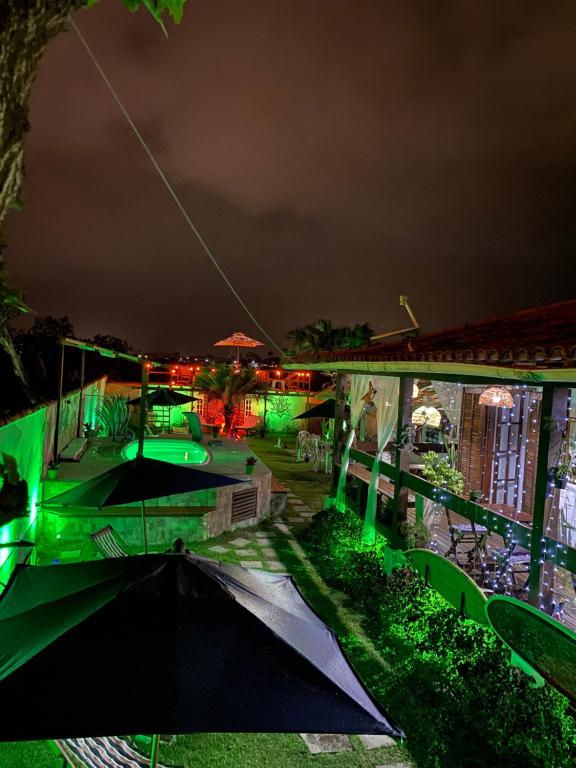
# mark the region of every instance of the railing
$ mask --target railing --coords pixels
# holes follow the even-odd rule
[[[395,483],[399,482],[400,488],[404,487],[421,496],[439,504],[473,522],[485,526],[491,532],[515,541],[521,546],[530,551],[533,531],[530,527],[446,490],[438,488],[424,479],[406,471],[398,471],[395,465],[380,460],[380,473]],[[565,551],[566,561],[565,568],[576,574],[576,549],[553,538],[544,536],[542,542],[542,551],[550,551],[560,543]],[[364,452],[353,448],[350,453],[351,458],[368,468],[372,468],[374,457]],[[538,569],[542,566],[541,557],[532,556],[530,569]]]

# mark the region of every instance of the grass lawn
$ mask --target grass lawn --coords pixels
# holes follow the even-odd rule
[[[161,745],[160,758],[164,765],[191,768],[294,768],[372,768],[376,766],[411,762],[407,750],[402,746],[366,751],[355,736],[352,740],[353,752],[311,756],[300,736],[293,734],[197,734],[179,737],[173,746]],[[328,589],[313,569],[295,540],[282,534],[267,520],[258,527],[266,531],[281,561],[295,578],[305,597],[320,615],[336,632],[359,674],[368,686],[379,676],[386,673],[386,668],[364,637],[357,618],[342,596]],[[314,511],[319,510],[329,489],[329,476],[313,472],[310,464],[296,464],[294,454],[294,438],[281,437],[286,448],[276,448],[277,437],[250,439],[250,447],[272,471],[276,478]],[[62,761],[53,755],[48,744],[28,742],[20,744],[0,744],[0,768],[61,768]],[[224,545],[243,534],[237,530],[211,540],[194,544],[193,549],[199,554],[215,557],[209,548],[215,544]],[[239,558],[231,546],[227,553],[216,555],[223,560],[237,563]],[[30,705],[33,712],[33,696]]]

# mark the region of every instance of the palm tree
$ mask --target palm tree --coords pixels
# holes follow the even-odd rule
[[[226,434],[230,435],[235,410],[242,405],[246,395],[259,393],[265,391],[267,385],[258,378],[253,369],[232,367],[226,364],[220,364],[212,371],[202,371],[195,378],[195,388],[208,394],[214,399],[222,400]]]
[[[324,319],[318,319],[313,323],[306,326],[294,329],[287,334],[290,352],[297,353],[328,351],[339,349],[350,349],[367,345],[373,332],[368,324],[357,324],[351,328],[347,326],[333,326],[331,321]]]

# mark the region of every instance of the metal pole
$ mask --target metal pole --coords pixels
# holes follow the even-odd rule
[[[63,393],[64,364],[65,358],[65,346],[62,339],[60,342],[61,346],[60,367],[59,375],[58,396],[56,410],[56,419],[53,446],[53,462],[57,464],[59,453],[59,433],[61,410],[61,405]]]
[[[85,351],[83,348],[81,351],[80,384],[79,401],[78,409],[77,428],[77,437],[81,437],[82,417],[82,412],[83,392],[85,372]]]
[[[145,363],[142,364],[141,383],[140,410],[137,457],[142,457],[144,454],[144,437],[146,421],[147,405],[148,379],[148,370]]]
[[[147,526],[146,519],[145,502],[141,500],[141,512],[143,533],[144,549],[144,554],[148,554]]]
[[[152,735],[151,753],[150,768],[156,768],[157,764],[158,757],[159,741],[159,736],[156,734]]]

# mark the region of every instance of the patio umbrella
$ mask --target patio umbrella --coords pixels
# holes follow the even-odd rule
[[[305,732],[403,735],[401,731],[380,709],[346,661],[335,636],[305,602],[289,576],[249,570],[183,553],[122,558],[56,566],[23,566],[14,572],[0,604],[0,695],[6,704],[0,722],[0,740],[11,740],[85,737],[115,734],[221,732]]]
[[[44,506],[92,507],[96,508],[141,502],[144,548],[147,553],[147,542],[145,508],[144,501],[148,499],[236,484],[242,481],[235,478],[140,456],[122,463],[103,473],[71,489],[46,500]]]
[[[309,409],[297,416],[292,418],[296,419],[325,418],[334,419],[335,415],[336,401],[332,397]]]
[[[239,364],[240,354],[240,347],[255,348],[253,347],[263,346],[263,343],[249,337],[242,332],[234,332],[231,336],[219,341],[214,344],[214,346],[235,346],[237,350],[236,361]]]
[[[172,407],[192,402],[198,400],[198,398],[165,388],[156,388],[158,389],[149,390],[145,396],[147,407],[168,407],[168,431],[170,431],[170,415]],[[142,396],[129,401],[129,405],[140,405],[142,401]]]

